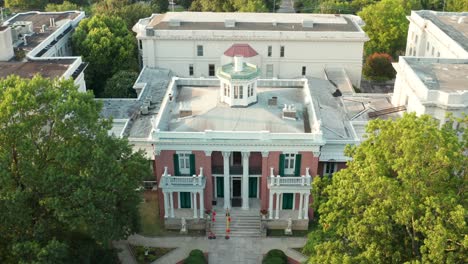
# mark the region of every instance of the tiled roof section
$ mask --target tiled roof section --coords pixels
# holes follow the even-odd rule
[[[240,56],[248,58],[248,57],[252,57],[258,55],[258,54],[250,45],[246,44],[233,44],[229,49],[224,52],[224,55],[231,57]]]

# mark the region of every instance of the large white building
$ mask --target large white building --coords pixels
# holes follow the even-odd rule
[[[410,21],[406,49],[406,56],[452,58],[468,58],[468,43],[467,39],[468,29],[468,12],[457,13],[453,12],[440,12],[424,10],[412,11],[408,19]]]
[[[461,117],[463,113],[468,113],[468,12],[459,13],[449,12],[422,11],[412,11],[410,18],[410,24],[408,34],[406,56],[400,57],[399,62],[394,64],[397,74],[392,100],[392,104],[396,106],[404,106],[407,112],[415,112],[419,115],[429,114],[444,124],[448,111],[457,117]]]
[[[361,79],[363,47],[368,38],[359,25],[360,17],[345,15],[313,14],[243,13],[177,12],[163,14],[156,14],[148,18],[142,19],[132,28],[136,32],[139,44],[140,60],[143,66],[165,68],[170,69],[179,77],[215,77],[216,69],[226,63],[226,57],[222,55],[234,44],[249,44],[257,54],[249,54],[255,57],[255,64],[262,69],[260,78],[298,78],[305,76],[323,78],[326,70],[339,70],[346,73],[353,85],[359,87]]]
[[[45,77],[56,78],[73,78],[80,91],[86,91],[86,87],[84,77],[84,70],[87,64],[82,61],[81,57],[77,56],[72,56],[71,36],[74,30],[85,16],[84,12],[80,11],[54,12],[44,12],[30,11],[32,12],[19,13],[4,22],[0,27],[0,77],[7,77],[8,75],[15,74],[25,78],[31,78],[36,74],[40,74]],[[24,59],[19,56],[15,56],[24,52]]]

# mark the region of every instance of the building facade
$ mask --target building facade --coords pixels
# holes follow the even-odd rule
[[[324,69],[343,69],[355,86],[359,87],[361,78],[363,47],[368,38],[356,21],[361,20],[357,17],[349,15],[291,14],[255,13],[225,13],[169,12],[165,14],[156,14],[149,18],[140,20],[133,29],[137,34],[139,48],[140,60],[143,66],[164,68],[171,69],[178,77],[215,77],[215,70],[225,63],[223,53],[234,44],[248,43],[258,54],[255,64],[262,69],[261,78],[300,78],[304,76],[323,78]]]

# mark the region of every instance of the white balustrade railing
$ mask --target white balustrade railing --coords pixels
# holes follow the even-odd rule
[[[269,186],[272,187],[289,186],[287,187],[294,186],[298,186],[309,187],[311,186],[312,178],[310,174],[309,173],[309,168],[306,168],[306,175],[302,175],[301,177],[286,177],[278,175],[276,177],[273,172],[273,168],[271,168],[271,171],[269,181]]]
[[[172,186],[204,186],[205,182],[205,179],[203,175],[203,168],[200,168],[200,173],[199,175],[187,176],[174,176],[170,175],[167,171],[167,167],[164,167],[164,172],[161,178],[161,182],[160,187],[162,188]]]

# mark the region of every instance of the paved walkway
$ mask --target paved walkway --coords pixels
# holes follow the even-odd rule
[[[302,262],[306,260],[303,256],[290,248],[295,248],[302,247],[306,242],[306,238],[291,237],[285,238],[251,238],[237,237],[226,240],[221,236],[215,240],[209,240],[205,237],[155,237],[151,238],[138,235],[133,235],[126,241],[119,241],[114,243],[115,247],[123,249],[123,251],[119,253],[119,257],[124,264],[131,264],[135,263],[128,251],[127,242],[132,244],[155,247],[172,247],[177,249],[162,257],[154,263],[174,264],[188,256],[189,252],[193,249],[200,249],[205,252],[209,252],[209,264],[216,264],[220,263],[227,264],[236,264],[240,263],[247,264],[254,264],[261,263],[262,256],[271,249],[281,249],[289,256],[294,258]]]

